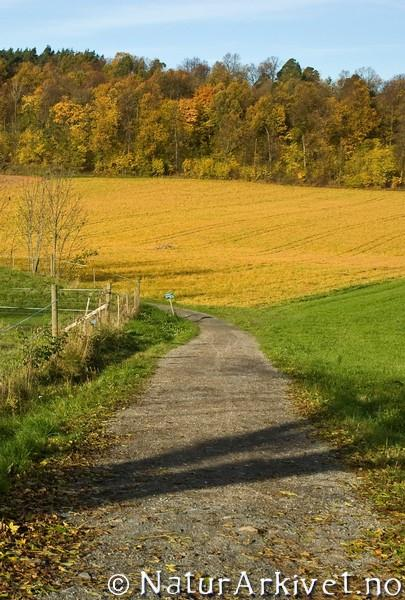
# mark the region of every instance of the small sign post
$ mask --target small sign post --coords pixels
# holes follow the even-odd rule
[[[172,292],[166,292],[164,296],[167,301],[169,302],[171,310],[172,315],[175,316],[175,313],[173,305],[173,301],[175,297],[174,293]]]

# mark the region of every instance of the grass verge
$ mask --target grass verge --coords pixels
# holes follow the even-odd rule
[[[94,533],[65,523],[63,516],[57,513],[58,497],[64,497],[64,480],[61,468],[88,460],[92,452],[99,451],[112,442],[103,432],[105,423],[116,408],[130,402],[139,393],[154,370],[158,359],[170,349],[191,339],[198,332],[195,324],[168,315],[150,306],[144,306],[138,319],[131,322],[125,328],[128,344],[126,349],[122,344],[118,352],[111,352],[108,364],[96,378],[81,385],[44,388],[42,396],[25,413],[1,418],[0,449],[0,476],[3,488],[11,484],[9,491],[3,495],[0,504],[0,554],[2,562],[2,574],[0,580],[0,598],[28,598],[42,589],[57,588],[57,581],[63,579],[63,573],[70,573],[77,558]]]

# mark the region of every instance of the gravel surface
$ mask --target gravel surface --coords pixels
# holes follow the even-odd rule
[[[272,577],[277,570],[290,577],[297,575],[322,579],[348,571],[362,578],[379,569],[372,558],[366,555],[350,558],[345,548],[346,543],[359,537],[363,530],[378,527],[376,516],[356,492],[358,481],[355,474],[346,471],[329,447],[317,438],[309,423],[297,414],[288,395],[289,381],[270,364],[250,335],[207,315],[183,310],[182,315],[199,323],[201,334],[184,346],[175,349],[162,359],[146,393],[129,408],[119,412],[111,423],[111,434],[118,437],[119,442],[109,456],[101,456],[88,472],[78,472],[71,491],[72,502],[69,519],[101,530],[95,547],[72,576],[71,587],[48,598],[62,599],[113,598],[107,591],[107,579],[115,573],[128,575],[131,590],[124,597],[139,598],[140,571],[147,569],[156,580],[155,571],[162,570],[162,583],[172,583],[167,578],[191,572],[197,575],[232,578],[233,592],[241,571],[246,571],[252,583],[263,577]]]

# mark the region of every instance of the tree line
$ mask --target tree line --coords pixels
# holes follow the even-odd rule
[[[9,171],[30,171],[60,167],[73,172],[139,175],[178,175],[203,178],[240,178],[295,183],[398,187],[405,183],[405,74],[384,82],[371,68],[360,69],[354,75],[343,71],[337,80],[323,79],[314,67],[303,68],[294,58],[283,64],[274,56],[257,65],[242,63],[238,55],[229,54],[211,66],[199,58],[187,59],[176,70],[159,61],[120,52],[110,61],[92,51],[52,50],[49,46],[39,55],[35,49],[0,50],[0,168]]]

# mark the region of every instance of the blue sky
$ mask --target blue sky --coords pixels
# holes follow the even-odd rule
[[[220,58],[227,52],[239,53],[244,63],[257,62],[269,56],[278,56],[282,61],[295,56],[303,66],[311,65],[319,69],[322,75],[336,77],[342,69],[353,71],[358,68],[372,66],[384,79],[405,72],[405,0],[137,0],[4,0],[0,0],[0,47],[36,47],[41,50],[47,43],[56,48],[94,49],[110,58],[118,51],[126,51],[151,58],[158,57],[170,66],[176,66],[186,57],[198,56],[211,63]]]

